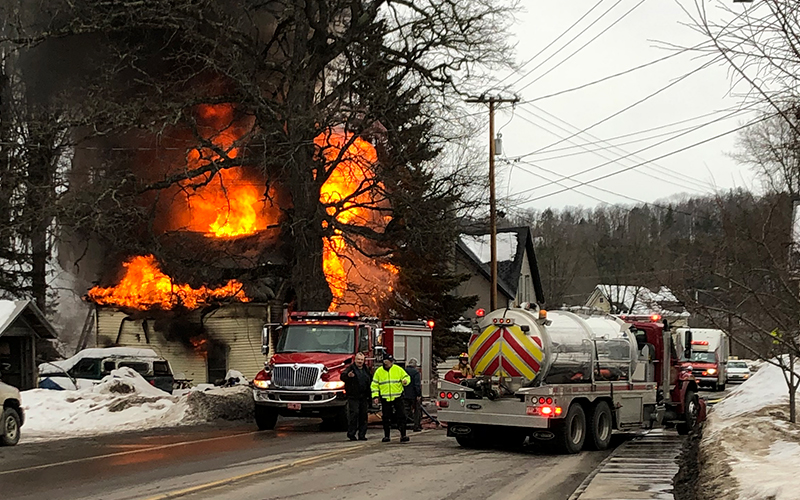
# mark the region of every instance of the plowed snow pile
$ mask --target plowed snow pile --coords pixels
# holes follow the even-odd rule
[[[721,500],[795,500],[800,498],[800,425],[788,423],[788,389],[781,370],[776,366],[765,364],[749,380],[732,391],[728,397],[714,407],[705,426],[700,452],[700,486],[697,492],[698,498]]]
[[[253,414],[253,399],[249,388],[245,385],[228,388],[209,388],[205,390],[194,390],[180,396],[173,396],[152,386],[134,370],[126,367],[113,371],[98,384],[92,387],[75,391],[59,391],[43,389],[28,390],[22,393],[25,422],[22,428],[22,441],[47,440],[133,430],[141,430],[161,427],[194,424],[222,419],[229,420],[249,420]]]

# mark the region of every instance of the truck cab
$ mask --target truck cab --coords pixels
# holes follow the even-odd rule
[[[274,348],[264,370],[258,373],[253,381],[256,407],[256,422],[261,430],[274,428],[278,415],[300,417],[316,417],[337,425],[346,423],[344,383],[340,379],[341,371],[353,361],[354,354],[361,352],[365,354],[368,366],[372,367],[379,351],[380,324],[374,318],[361,318],[356,312],[294,312],[283,325],[265,325],[263,339],[263,351],[269,356],[271,342]]]
[[[681,361],[684,368],[691,370],[699,385],[709,387],[717,391],[724,391],[727,383],[727,365],[730,347],[727,334],[723,330],[698,328],[682,328],[677,330],[677,341],[683,345],[690,345],[692,355],[683,357]]]

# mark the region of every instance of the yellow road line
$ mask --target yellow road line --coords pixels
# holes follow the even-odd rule
[[[10,470],[4,471],[0,471],[0,476],[15,473],[39,470],[66,465],[122,456],[172,448],[198,443],[208,442],[262,433],[259,431],[254,431],[252,432],[240,433],[229,435],[190,441],[185,441],[127,451],[118,452],[75,459]]]
[[[289,463],[281,464],[258,470],[182,489],[142,499],[140,500],[167,500],[180,497],[225,485],[235,482],[250,478],[300,466],[312,464],[334,456],[343,455],[366,447],[376,442],[372,442],[346,448],[303,459],[300,459]],[[434,429],[428,429],[414,434],[419,435],[429,432]]]

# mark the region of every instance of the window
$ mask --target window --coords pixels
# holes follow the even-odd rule
[[[122,361],[118,363],[120,368],[124,367],[128,367],[132,369],[143,376],[148,374],[149,370],[149,366],[147,362]]]
[[[102,370],[104,375],[109,373],[115,369],[116,369],[116,363],[113,361],[104,361],[103,364],[103,370]]]
[[[353,353],[355,348],[355,328],[347,326],[327,325],[292,325],[285,328],[276,346],[276,352],[282,353],[293,352],[318,352],[342,354]]]
[[[701,352],[693,351],[691,357],[690,361],[698,362],[711,363],[716,363],[716,357],[714,352]]]
[[[74,378],[93,379],[95,380],[100,379],[100,360],[96,359],[85,359],[80,360],[70,371]]]
[[[171,375],[171,371],[167,362],[168,361],[153,361],[153,372],[155,376],[167,376]]]
[[[361,326],[359,329],[359,352],[369,352],[369,345],[370,331],[369,327],[365,326]]]

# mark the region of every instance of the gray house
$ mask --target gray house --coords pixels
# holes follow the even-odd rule
[[[537,275],[538,269],[535,257],[531,232],[528,227],[498,228],[497,235],[498,287],[498,306],[517,305],[527,302],[536,302],[535,283],[540,282]],[[470,274],[470,278],[456,289],[455,293],[461,296],[479,296],[475,309],[464,313],[464,318],[474,318],[476,309],[490,310],[491,273],[490,268],[490,236],[487,232],[478,234],[463,234],[458,238],[456,253],[456,272],[464,274]]]
[[[56,339],[56,332],[38,307],[31,301],[20,301],[0,300],[0,376],[4,382],[23,391],[37,387],[37,367],[42,353],[46,353],[48,358],[55,352],[50,340]]]

